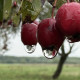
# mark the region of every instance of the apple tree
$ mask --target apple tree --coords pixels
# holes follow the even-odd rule
[[[0,41],[1,45],[0,46],[2,46],[0,50],[4,50],[3,51],[7,50],[7,46],[9,43],[9,39],[11,38],[21,30],[21,39],[27,50],[27,52],[31,53],[35,51],[35,46],[38,42],[41,45],[44,56],[50,59],[54,58],[58,53],[60,56],[60,60],[57,69],[54,74],[53,77],[54,78],[58,78],[62,70],[63,65],[66,60],[68,56],[72,51],[74,46],[74,42],[76,42],[80,41],[80,21],[80,15],[79,15],[80,11],[80,7],[79,3],[76,2],[73,2],[74,0],[0,0]],[[65,44],[66,46],[65,42],[67,40],[69,47],[69,49],[66,53]],[[36,21],[37,17],[40,21],[40,23]],[[74,8],[75,10],[71,9]],[[18,25],[22,24],[21,25],[21,26]],[[64,4],[66,3],[67,5]],[[72,1],[73,3],[71,3]],[[69,10],[70,8],[70,12]],[[76,16],[77,14],[78,16]],[[68,5],[70,6],[67,6]]]

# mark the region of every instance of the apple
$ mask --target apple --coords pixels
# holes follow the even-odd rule
[[[37,43],[36,33],[37,29],[37,25],[33,23],[27,23],[22,26],[21,35],[21,39],[24,45],[36,45]]]
[[[36,24],[32,23],[26,23],[22,25],[21,34],[21,40],[25,46],[26,47],[26,51],[29,53],[31,53],[35,51],[35,47],[37,43],[37,39],[36,35],[37,29],[38,26]]]
[[[52,18],[48,18],[43,20],[42,20],[38,26],[37,35],[38,41],[42,48],[42,49],[45,53],[46,55],[48,52],[49,56],[51,54],[53,57],[57,54],[54,52],[58,51],[58,50],[62,44],[64,40],[64,38],[62,34],[60,32],[59,34],[59,30],[58,32],[55,25],[56,21],[56,20]]]
[[[66,3],[61,6],[58,11],[56,15],[56,26],[59,31],[63,34],[65,35],[63,36],[67,36],[69,40],[70,39],[73,43],[74,42],[80,41],[80,3],[74,2],[70,2],[72,3]]]

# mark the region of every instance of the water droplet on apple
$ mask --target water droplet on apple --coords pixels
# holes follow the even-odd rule
[[[57,54],[57,51],[54,49],[53,51],[49,50],[43,50],[44,56],[49,59],[50,59],[54,58]]]
[[[36,45],[30,45],[32,46],[28,45],[23,46],[25,47],[26,52],[31,54],[32,53],[35,51],[36,47]]]

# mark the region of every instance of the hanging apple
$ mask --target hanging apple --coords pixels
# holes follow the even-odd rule
[[[42,20],[38,27],[38,30],[37,35],[38,41],[42,48],[44,55],[48,58],[52,58],[56,56],[58,50],[62,44],[64,40],[64,36],[63,38],[62,34],[59,33],[56,29],[55,22],[56,24],[56,22],[54,18],[48,18],[43,20]]]
[[[35,47],[37,43],[36,33],[37,29],[38,26],[34,23],[26,23],[22,26],[21,33],[21,39],[26,48],[26,51],[29,53],[31,53],[35,51]]]
[[[75,42],[80,41],[80,4],[76,2],[70,2],[72,3],[69,2],[64,4],[63,4],[59,9],[56,15],[56,26],[59,31],[65,35],[63,36],[67,36],[67,37],[70,41],[71,42]]]

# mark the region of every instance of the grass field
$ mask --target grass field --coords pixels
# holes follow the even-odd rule
[[[53,73],[56,69],[57,65],[51,64],[0,64],[0,80],[52,80],[52,75]],[[63,69],[63,71],[59,78],[56,80],[80,80],[80,65],[74,65],[68,64],[70,65],[65,65]]]

